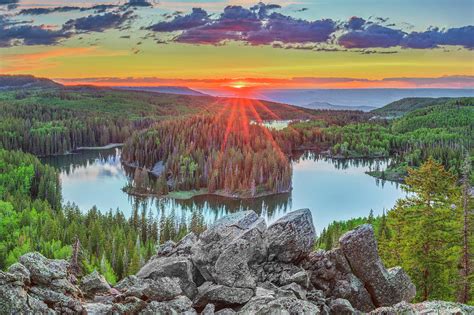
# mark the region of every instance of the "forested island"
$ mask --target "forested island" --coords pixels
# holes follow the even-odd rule
[[[134,134],[125,144],[122,151],[122,160],[129,165],[135,165],[133,185],[126,188],[135,194],[166,194],[170,191],[187,191],[191,190],[227,196],[250,197],[286,192],[291,189],[291,166],[287,157],[275,143],[269,131],[264,127],[252,124],[242,118],[234,117],[221,118],[208,115],[163,122],[145,131]],[[151,170],[157,178],[151,182],[147,170]]]

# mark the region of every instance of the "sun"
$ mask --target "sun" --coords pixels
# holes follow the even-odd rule
[[[244,88],[248,86],[246,83],[247,82],[242,81],[238,81],[236,82],[232,82],[229,86],[236,89],[240,89]]]

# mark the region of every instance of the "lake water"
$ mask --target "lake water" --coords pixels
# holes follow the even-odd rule
[[[292,210],[303,208],[311,209],[315,226],[318,232],[334,220],[342,220],[362,216],[367,216],[372,208],[375,215],[393,207],[397,199],[402,198],[405,194],[396,183],[380,181],[366,174],[367,170],[377,167],[384,169],[386,162],[378,160],[345,160],[323,159],[314,154],[307,152],[293,160],[293,189],[291,193],[265,197],[252,200],[236,200],[215,196],[200,196],[183,201],[166,198],[150,198],[139,200],[126,194],[122,190],[128,180],[120,161],[120,148],[105,150],[87,150],[75,154],[43,158],[43,161],[56,167],[61,171],[60,176],[62,183],[63,201],[74,203],[82,210],[86,211],[94,206],[103,211],[119,209],[128,217],[131,213],[134,205],[139,205],[157,212],[154,214],[168,213],[174,210],[177,215],[186,214],[198,210],[202,212],[209,223],[230,212],[251,209],[262,215],[270,223]]]

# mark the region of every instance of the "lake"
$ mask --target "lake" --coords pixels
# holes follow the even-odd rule
[[[362,216],[367,216],[372,208],[375,215],[393,207],[397,199],[406,196],[397,183],[378,180],[364,173],[377,167],[383,170],[388,162],[381,160],[340,160],[324,158],[310,152],[306,152],[293,159],[293,189],[290,193],[264,197],[251,200],[237,200],[216,196],[198,196],[188,200],[175,200],[168,198],[156,198],[136,199],[122,191],[128,180],[120,160],[120,148],[103,150],[84,150],[74,154],[42,158],[43,161],[59,169],[62,186],[63,201],[74,203],[84,212],[95,206],[102,211],[120,209],[127,217],[131,214],[133,207],[139,205],[159,214],[163,212],[167,214],[174,210],[177,215],[186,214],[188,217],[191,211],[201,210],[209,223],[230,212],[251,209],[256,211],[270,223],[292,210],[303,208],[311,208],[314,223],[318,232],[335,220],[342,220]]]

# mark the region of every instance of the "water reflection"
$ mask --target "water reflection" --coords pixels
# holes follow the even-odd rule
[[[86,211],[94,206],[103,211],[119,209],[128,217],[134,208],[147,211],[151,210],[160,215],[174,213],[178,216],[190,216],[191,211],[202,211],[208,224],[229,213],[245,210],[254,210],[270,223],[277,219],[289,211],[301,208],[308,208],[312,210],[315,225],[318,231],[334,220],[348,219],[352,217],[366,216],[372,208],[375,214],[392,207],[397,199],[404,195],[396,183],[379,181],[365,174],[367,170],[384,169],[387,164],[387,160],[372,160],[356,159],[342,160],[326,158],[312,152],[298,152],[292,157],[293,169],[293,189],[290,193],[245,200],[231,199],[212,195],[198,196],[188,200],[176,200],[169,198],[136,198],[123,193],[122,188],[128,183],[128,178],[120,160],[120,148],[115,149],[82,151],[75,154],[44,158],[43,161],[57,167],[61,172],[64,201],[74,202],[81,210]]]

